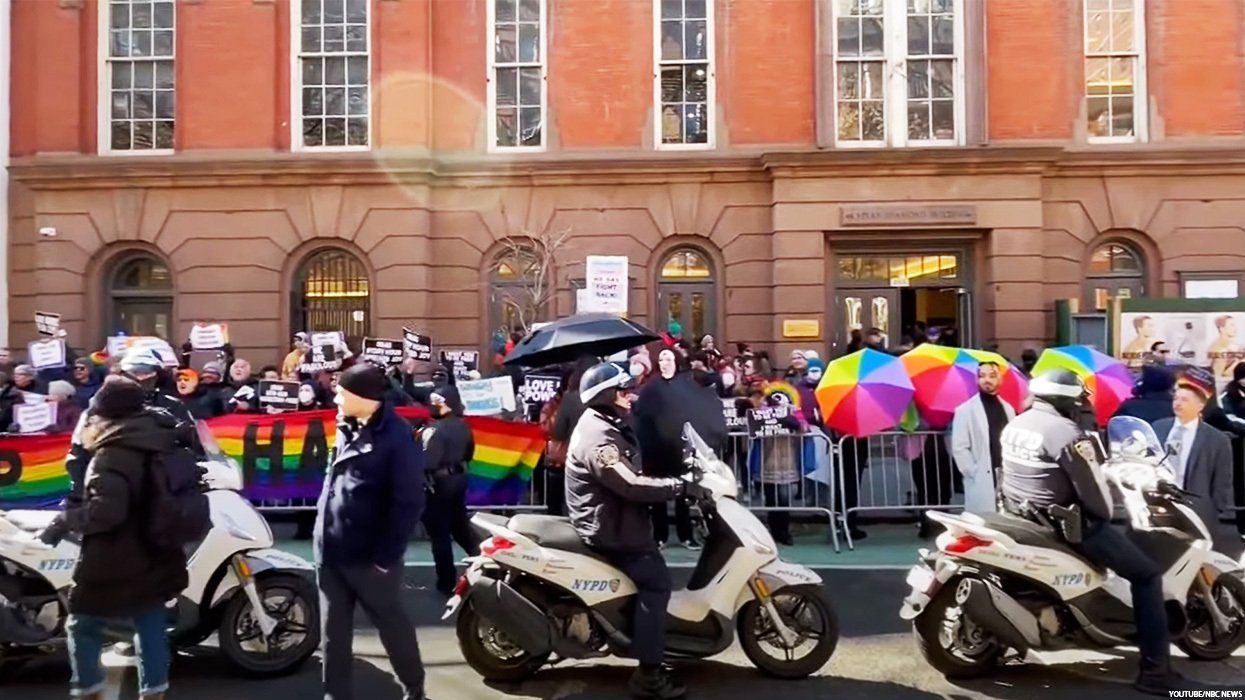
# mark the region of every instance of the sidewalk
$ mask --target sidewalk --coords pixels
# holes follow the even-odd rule
[[[855,542],[856,550],[849,550],[843,540],[839,541],[843,551],[836,554],[824,526],[811,527],[797,534],[795,545],[779,547],[784,560],[819,569],[907,569],[915,563],[917,550],[921,547],[931,547],[933,542],[917,539],[914,525],[867,525],[868,539]],[[684,549],[680,544],[671,542],[665,549],[665,557],[672,568],[693,568],[700,553]],[[293,541],[283,527],[278,533],[277,549],[309,559],[313,558],[311,541]],[[432,566],[431,552],[427,541],[414,541],[408,548],[406,558],[407,566]],[[461,558],[464,554],[455,546],[456,556]]]

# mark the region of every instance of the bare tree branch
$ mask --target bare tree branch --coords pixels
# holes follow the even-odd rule
[[[519,291],[500,300],[519,326],[518,330],[524,334],[531,332],[531,325],[545,319],[551,311],[557,291],[558,260],[565,268],[578,264],[567,256],[573,232],[569,229],[506,237],[501,241],[504,250],[491,265],[491,272],[513,276]],[[502,327],[501,332],[508,334],[514,329]]]

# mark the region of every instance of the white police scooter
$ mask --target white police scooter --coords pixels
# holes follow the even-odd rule
[[[302,558],[273,549],[274,539],[266,520],[242,495],[241,472],[234,461],[225,455],[203,422],[197,428],[206,455],[200,466],[205,468],[212,527],[204,539],[193,546],[188,561],[189,585],[177,600],[170,602],[170,638],[179,649],[199,645],[215,632],[222,653],[234,667],[247,675],[262,677],[290,674],[299,668],[317,650],[320,632],[317,590],[311,577],[313,566]],[[66,596],[79,555],[79,543],[66,540],[53,547],[40,542],[37,535],[53,521],[55,511],[0,511],[0,677],[34,658],[54,652],[65,644]]]

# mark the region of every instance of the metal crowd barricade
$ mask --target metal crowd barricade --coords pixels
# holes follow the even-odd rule
[[[528,484],[525,494],[519,503],[511,504],[482,505],[468,506],[468,510],[481,511],[512,511],[516,512],[543,511],[547,509],[548,500],[546,496],[548,486],[547,471],[542,468],[536,470]],[[258,511],[265,514],[287,514],[316,511],[317,499],[272,499],[270,500],[256,500],[252,501]]]
[[[939,510],[960,509],[963,505],[951,503],[956,491],[956,470],[950,452],[950,434],[940,431],[920,431],[916,432],[887,432],[864,438],[841,437],[836,446],[835,455],[837,481],[844,486],[838,495],[838,512],[849,549],[854,549],[851,533],[855,513],[866,511],[883,514],[913,511]]]
[[[738,502],[752,511],[770,514],[818,513],[826,515],[829,524],[830,538],[837,552],[839,548],[832,494],[836,476],[833,467],[833,445],[828,436],[818,429],[801,435],[762,437],[750,437],[747,432],[731,432],[722,458],[735,472],[739,487]]]

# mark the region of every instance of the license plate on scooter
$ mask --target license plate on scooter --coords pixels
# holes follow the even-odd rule
[[[910,569],[906,578],[906,583],[915,591],[922,593],[927,593],[935,579],[935,574],[929,567],[922,565],[918,565]]]

